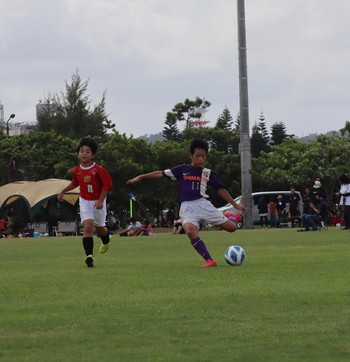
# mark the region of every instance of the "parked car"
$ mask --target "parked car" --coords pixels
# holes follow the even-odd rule
[[[257,206],[261,196],[265,197],[266,201],[269,202],[272,198],[276,203],[278,195],[282,195],[286,205],[287,213],[289,209],[289,197],[291,192],[289,191],[274,191],[256,192],[252,193],[252,199],[253,203],[252,210],[252,217],[253,223],[260,223],[259,212]],[[233,212],[241,212],[235,208],[229,203],[217,209],[224,213],[224,212],[228,211]],[[302,211],[303,205],[301,194],[299,191],[295,191],[300,197],[300,207]],[[240,205],[242,200],[242,195],[234,199],[236,203]]]

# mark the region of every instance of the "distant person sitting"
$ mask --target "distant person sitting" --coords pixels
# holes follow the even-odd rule
[[[328,214],[328,210],[327,203],[324,201],[322,192],[318,193],[316,193],[316,201],[315,203],[311,202],[310,205],[310,214],[303,214],[302,218],[303,224],[306,228],[301,230],[303,231],[315,231],[319,230],[320,224],[322,221],[326,222],[327,220]]]
[[[132,216],[129,220],[129,226],[125,229],[121,230],[119,233],[120,236],[133,236],[134,233],[137,228],[138,230],[141,226],[141,223],[138,221],[133,217]]]
[[[179,220],[174,220],[172,234],[176,235],[181,233],[183,229],[182,226],[182,224],[181,219],[177,219]]]
[[[304,193],[302,195],[303,204],[303,208],[301,218],[301,222],[303,227],[305,227],[305,225],[303,225],[303,216],[306,215],[310,214],[310,203],[311,203],[313,198],[312,196],[310,187],[306,186],[304,189]]]
[[[147,221],[149,220],[144,220],[140,228],[136,229],[135,230],[135,234],[138,236],[148,236],[155,235],[155,233],[153,231],[152,225]]]

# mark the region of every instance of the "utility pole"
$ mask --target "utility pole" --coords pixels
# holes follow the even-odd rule
[[[6,132],[8,138],[9,136],[9,121],[15,117],[15,114],[11,114],[6,123]]]
[[[11,160],[9,164],[7,166],[7,183],[9,183],[13,182],[13,160]],[[6,132],[8,138],[9,136],[9,121],[14,118],[15,118],[15,114],[11,114],[6,123]]]
[[[252,198],[251,162],[251,150],[249,130],[249,117],[248,86],[247,65],[246,42],[245,11],[245,7],[244,0],[237,0],[238,45],[239,63],[239,79],[240,101],[240,147],[241,169],[242,204],[247,207],[247,213],[244,218],[243,228],[248,229],[253,229],[252,210],[253,205]]]

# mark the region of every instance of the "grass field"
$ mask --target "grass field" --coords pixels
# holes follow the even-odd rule
[[[333,228],[320,232],[297,233],[295,229],[241,230],[233,234],[220,231],[204,231],[201,235],[213,257],[218,261],[218,268],[201,269],[202,260],[192,248],[185,235],[174,236],[169,233],[160,233],[153,237],[127,238],[113,237],[110,250],[102,256],[97,253],[98,241],[95,245],[95,269],[85,267],[80,237],[61,237],[0,240],[0,361],[271,361],[350,361],[350,232]],[[248,257],[241,267],[229,267],[222,258],[226,247],[232,244],[242,245]]]

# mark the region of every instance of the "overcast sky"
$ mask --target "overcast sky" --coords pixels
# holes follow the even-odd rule
[[[0,101],[4,105],[5,121],[14,112],[17,122],[35,122],[35,105],[50,93],[60,92],[78,68],[83,81],[89,79],[88,94],[93,104],[98,103],[106,89],[106,110],[119,132],[139,136],[163,131],[165,114],[177,103],[187,99],[204,98],[212,104],[206,118],[213,127],[226,105],[235,119],[239,109],[237,10],[236,0],[0,0]],[[341,129],[350,117],[349,89],[350,85],[350,34],[349,26],[350,0],[245,0],[246,16],[250,125],[257,121],[262,110],[269,130],[273,123],[283,121],[289,133],[299,136]]]

